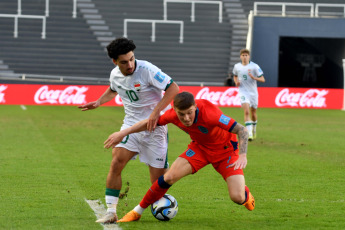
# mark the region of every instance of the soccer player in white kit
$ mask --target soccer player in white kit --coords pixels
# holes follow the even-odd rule
[[[233,69],[234,81],[237,87],[239,87],[239,94],[242,107],[244,111],[244,121],[249,133],[249,137],[248,140],[252,140],[256,138],[257,115],[258,101],[257,81],[264,83],[265,79],[263,75],[263,72],[259,66],[255,63],[250,60],[250,51],[247,49],[243,49],[240,51],[240,55],[241,63],[236,63]]]
[[[116,66],[111,72],[110,77],[110,86],[97,101],[88,103],[79,107],[83,111],[94,109],[111,100],[118,94],[121,98],[124,106],[125,116],[121,130],[126,128],[144,119],[150,120],[147,127],[148,131],[128,135],[117,145],[112,150],[112,160],[106,182],[106,187],[105,198],[107,206],[107,213],[101,218],[95,221],[99,223],[112,223],[117,221],[116,209],[122,184],[121,173],[123,169],[130,159],[135,159],[138,154],[140,161],[148,165],[150,174],[150,179],[152,183],[165,173],[168,167],[167,156],[167,126],[156,126],[160,113],[165,111],[179,90],[178,85],[166,74],[157,67],[149,62],[135,59],[134,52],[133,52],[136,47],[133,41],[126,38],[118,38],[110,43],[107,47],[108,55]],[[163,90],[165,93],[163,97]]]

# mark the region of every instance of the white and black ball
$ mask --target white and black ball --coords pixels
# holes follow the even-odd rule
[[[168,194],[165,194],[162,198],[158,200],[151,205],[151,211],[153,216],[157,219],[161,221],[168,221],[175,217],[178,211],[178,204],[176,199],[172,196]]]

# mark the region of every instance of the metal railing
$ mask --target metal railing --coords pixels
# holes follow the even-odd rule
[[[254,18],[253,11],[252,9],[249,13],[248,18],[248,28],[246,44],[246,49],[251,50],[252,46],[253,30],[253,26]]]
[[[0,14],[0,17],[7,18],[14,18],[14,37],[17,38],[18,36],[18,20],[19,18],[36,19],[41,19],[42,21],[42,29],[41,38],[44,39],[46,38],[46,17],[50,16],[49,15],[49,0],[46,0],[45,11],[45,16],[41,15],[22,15],[22,13],[21,0],[18,0],[17,3],[18,3],[17,10],[17,14]]]
[[[45,16],[48,17],[49,15],[49,0],[45,0]],[[20,15],[21,15],[22,11],[22,6],[21,8],[22,3],[21,5],[22,0],[18,0],[17,2],[18,2],[17,14]]]
[[[77,17],[77,0],[73,0],[73,8],[72,17],[75,18]]]
[[[287,13],[286,7],[290,6],[297,7],[306,7],[310,8],[309,12],[306,12],[306,14],[309,14],[311,18],[312,17],[314,16],[314,4],[312,3],[287,3],[281,2],[283,3],[271,2],[254,2],[254,16],[258,15],[259,10],[258,9],[259,6],[279,6],[281,7],[281,11],[277,12],[281,15],[286,17]],[[266,12],[264,13],[271,14],[275,12],[275,11],[270,10],[272,11],[267,10],[265,11],[261,10],[261,12]],[[296,14],[302,14],[302,11],[297,11],[299,12],[293,12]]]
[[[183,21],[165,20],[160,20],[142,19],[124,19],[124,37],[127,37],[127,25],[129,22],[140,23],[151,23],[152,25],[152,30],[151,41],[154,42],[155,42],[156,38],[155,33],[156,35],[156,23],[175,24],[179,24],[180,26],[180,33],[179,42],[182,43],[183,43],[183,39],[184,23]]]
[[[41,38],[44,39],[46,38],[46,18],[45,16],[29,15],[24,15],[6,14],[0,14],[0,17],[10,18],[14,18],[14,37],[17,38],[18,36],[18,19],[20,18],[37,19],[42,19],[42,31]]]
[[[323,14],[325,16],[333,16],[342,15],[342,17],[345,17],[345,4],[332,4],[322,3],[318,3],[316,4],[315,5],[315,17],[318,17],[323,16],[319,14]],[[343,12],[339,13],[326,11],[326,12],[324,11],[320,12],[320,8],[343,8]]]
[[[191,5],[191,21],[194,22],[195,22],[195,5],[196,3],[203,4],[218,4],[219,6],[219,23],[222,23],[222,14],[223,8],[222,1],[209,1],[191,0],[164,0],[163,7],[164,5],[164,16],[163,14],[164,20],[167,20],[167,4],[168,2],[173,3],[190,3]]]

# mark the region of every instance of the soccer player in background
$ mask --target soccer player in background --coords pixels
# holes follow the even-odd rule
[[[121,173],[124,168],[131,158],[135,159],[138,154],[140,161],[148,165],[150,174],[150,179],[152,183],[158,179],[165,172],[168,167],[167,155],[167,126],[162,126],[156,127],[157,122],[161,112],[165,110],[179,90],[178,86],[168,75],[164,73],[156,66],[146,61],[135,59],[134,50],[136,47],[133,41],[126,38],[118,38],[110,43],[107,47],[108,55],[116,66],[111,72],[110,77],[110,86],[97,101],[88,103],[78,107],[84,111],[94,109],[111,100],[118,94],[121,98],[124,106],[125,116],[121,130],[125,129],[144,119],[148,119],[147,126],[147,132],[135,133],[128,135],[112,149],[112,160],[106,182],[105,198],[107,206],[107,211],[106,215],[95,222],[101,223],[112,223],[117,221],[116,209],[122,184]],[[165,91],[164,97],[162,92]]]
[[[254,209],[255,205],[255,200],[245,183],[243,171],[247,164],[248,131],[244,126],[238,123],[233,119],[223,114],[221,110],[210,102],[203,99],[195,100],[192,94],[187,92],[183,92],[176,95],[173,103],[174,107],[165,112],[158,120],[158,125],[164,125],[171,123],[175,125],[190,135],[192,141],[188,146],[187,150],[176,159],[169,170],[156,181],[155,181],[142,200],[136,207],[117,222],[129,222],[139,220],[144,210],[150,205],[161,198],[168,190],[172,185],[185,176],[195,173],[210,163],[220,175],[221,174],[227,185],[230,197],[232,201],[238,204],[243,205],[250,211]],[[109,148],[115,145],[119,142],[126,136],[140,131],[147,130],[147,126],[148,120],[146,119],[118,132],[112,133],[104,143],[104,148]],[[237,140],[238,135],[239,143]]]
[[[244,111],[244,121],[249,133],[249,139],[250,141],[256,138],[257,115],[258,101],[257,81],[264,83],[265,79],[263,75],[263,72],[259,66],[255,63],[250,60],[250,51],[247,49],[242,49],[240,52],[241,63],[235,64],[233,71],[235,86],[239,87],[239,94],[242,107]]]

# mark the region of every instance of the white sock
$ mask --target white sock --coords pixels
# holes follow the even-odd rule
[[[117,197],[106,195],[105,198],[106,203],[107,207],[107,212],[117,213],[116,212],[116,208],[118,201],[119,198]]]
[[[257,120],[252,123],[253,127],[253,134],[256,134],[256,132]]]
[[[248,131],[250,137],[252,135],[253,125],[252,126],[252,121],[247,121],[249,122],[245,122],[245,125]]]
[[[139,205],[137,205],[133,210],[137,212],[138,214],[142,215],[142,213],[143,213],[145,209],[143,208]]]

